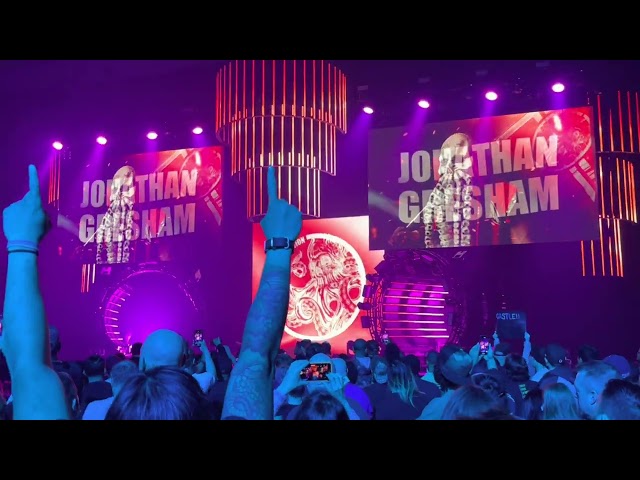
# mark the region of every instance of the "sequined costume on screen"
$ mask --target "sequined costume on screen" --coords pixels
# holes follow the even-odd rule
[[[423,213],[423,219],[425,226],[425,246],[429,248],[436,247],[469,246],[471,242],[470,222],[472,213],[471,203],[472,197],[472,159],[470,153],[470,146],[471,142],[468,136],[460,133],[456,133],[447,138],[442,147],[439,162],[439,171],[440,178],[430,195]],[[436,244],[433,240],[433,234],[434,224],[440,241]]]
[[[135,201],[135,189],[134,185],[135,171],[132,166],[124,166],[117,171],[113,178],[108,209],[96,233],[96,264],[128,263],[130,256],[130,243],[133,233],[133,208]],[[106,244],[106,263],[104,257],[104,248]]]

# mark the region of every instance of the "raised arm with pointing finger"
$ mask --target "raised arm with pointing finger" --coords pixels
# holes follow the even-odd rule
[[[273,419],[273,365],[283,334],[289,300],[291,257],[294,242],[299,235],[302,225],[302,215],[298,209],[278,197],[275,169],[269,166],[268,175],[268,207],[267,212],[261,224],[266,240],[265,244],[266,258],[257,295],[250,309],[245,326],[239,359],[232,371],[226,393],[223,410],[222,418],[240,418],[250,420],[262,420]]]
[[[47,219],[42,207],[38,174],[35,166],[29,165],[29,190],[23,198],[6,208],[3,213],[3,228],[7,241],[8,260],[3,323],[3,349],[11,376],[13,401],[13,418],[17,420],[68,419],[68,413],[62,384],[57,374],[51,367],[47,325],[42,298],[38,282],[37,259],[39,242],[45,234],[48,226]]]

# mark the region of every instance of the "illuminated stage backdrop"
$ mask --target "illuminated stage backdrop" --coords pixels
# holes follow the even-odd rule
[[[308,339],[314,342],[330,341],[334,353],[346,352],[347,341],[359,338],[371,339],[369,328],[363,328],[360,319],[367,312],[360,312],[357,305],[362,299],[363,288],[366,283],[366,272],[373,271],[382,260],[384,251],[368,251],[368,217],[358,217],[305,220],[292,257],[292,264],[290,304],[282,347],[291,350],[298,340]],[[253,235],[253,277],[252,288],[254,297],[257,291],[265,259],[264,246],[265,239],[260,226],[255,224]]]
[[[237,178],[245,180],[247,192],[247,216],[253,219],[266,213],[266,166],[277,166],[278,189],[280,197],[297,206],[304,215],[320,217],[320,191],[321,173],[336,175],[336,142],[337,132],[347,133],[347,78],[338,68],[323,60],[236,60],[221,68],[216,77],[216,132],[221,141],[230,146],[231,173]]]
[[[592,108],[580,108],[489,117],[426,125],[416,132],[403,128],[378,129],[369,134],[369,186],[370,249],[430,248],[588,240],[598,238],[598,214]]]

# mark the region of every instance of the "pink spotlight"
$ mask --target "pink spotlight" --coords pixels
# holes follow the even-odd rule
[[[497,100],[498,96],[496,92],[492,91],[488,91],[485,95],[485,98],[490,101],[494,101]]]
[[[54,141],[52,145],[54,149],[59,151],[63,149],[63,144],[61,142],[57,141]]]
[[[562,93],[565,89],[565,88],[564,84],[558,82],[558,83],[553,84],[551,88],[553,92],[558,93]]]
[[[97,136],[96,142],[101,145],[106,145],[107,143],[107,139],[103,136],[99,136],[98,138]]]
[[[366,106],[363,108],[363,112],[369,115],[373,114],[374,112],[373,108],[369,107],[370,106]]]
[[[147,138],[150,140],[156,140],[158,138],[158,134],[156,132],[152,131],[147,134]]]
[[[418,106],[421,108],[426,109],[430,107],[430,103],[426,100],[423,99],[418,102]]]
[[[198,126],[199,127],[195,127],[192,131],[193,134],[198,135],[202,134],[204,129]]]

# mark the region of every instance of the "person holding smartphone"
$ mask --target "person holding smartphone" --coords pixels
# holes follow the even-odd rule
[[[200,330],[200,339],[194,338],[194,346],[200,349],[205,365],[205,371],[201,373],[193,373],[192,375],[198,382],[204,393],[207,394],[216,381],[216,368],[211,353],[208,348],[207,344]]]

